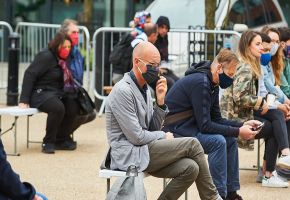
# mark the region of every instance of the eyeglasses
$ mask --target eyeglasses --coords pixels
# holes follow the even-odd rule
[[[160,64],[161,63],[148,63],[146,64],[142,59],[138,58],[139,62],[140,60],[147,68],[147,66],[150,67],[157,68],[155,69],[159,70]]]

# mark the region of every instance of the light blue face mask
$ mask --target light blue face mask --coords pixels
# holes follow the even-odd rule
[[[270,53],[272,56],[275,55],[279,47],[279,44],[275,43],[274,46],[273,44],[270,50]]]
[[[260,61],[263,66],[267,66],[271,60],[271,53],[263,53],[265,54],[261,54]]]

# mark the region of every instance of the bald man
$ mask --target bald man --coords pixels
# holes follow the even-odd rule
[[[167,91],[166,79],[163,77],[159,77],[156,68],[160,62],[160,54],[154,45],[148,42],[140,42],[133,51],[133,67],[131,71],[125,74],[123,78],[116,84],[107,99],[106,104],[106,123],[107,135],[110,148],[110,168],[116,170],[121,170],[126,171],[130,165],[135,165],[139,172],[145,171],[153,176],[164,178],[172,178],[172,180],[161,194],[158,199],[178,199],[195,180],[200,196],[202,200],[216,200],[220,198],[211,178],[201,145],[196,139],[190,138],[174,138],[172,133],[160,131],[166,114],[168,113],[168,109],[164,102],[165,95]],[[154,107],[149,89],[148,84],[154,88],[156,92],[156,103]]]
[[[158,25],[151,22],[149,23],[145,23],[144,26],[144,32],[139,35],[131,42],[131,45],[134,49],[136,46],[136,45],[143,41],[147,41],[153,44],[156,42],[158,35]]]

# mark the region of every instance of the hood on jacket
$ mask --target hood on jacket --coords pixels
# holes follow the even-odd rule
[[[209,60],[205,61],[202,61],[198,63],[192,63],[189,69],[185,72],[185,76],[189,75],[190,74],[203,72],[204,73],[208,73],[206,74],[210,73],[211,74],[210,67],[211,65],[211,61],[207,61]],[[213,75],[211,75],[209,75],[211,76]]]
[[[156,23],[158,26],[165,25],[168,27],[168,32],[170,29],[170,23],[168,17],[164,16],[160,16],[157,20]]]
[[[192,63],[189,69],[185,72],[185,76],[195,73],[203,73],[207,74],[208,77],[212,83],[212,85],[213,83],[214,85],[211,71],[211,67],[210,69],[212,62],[208,60],[206,61],[202,61],[198,63]]]

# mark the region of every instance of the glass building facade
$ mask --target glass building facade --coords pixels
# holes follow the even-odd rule
[[[77,20],[80,24],[85,25],[91,30],[104,26],[113,26],[124,27],[128,26],[129,21],[132,20],[136,11],[145,9],[153,0],[0,0],[0,20],[6,21],[13,25],[20,21],[32,22],[47,23],[59,24],[66,18],[71,18]],[[90,21],[86,21],[86,15],[84,11],[85,9],[89,11],[91,15]]]

